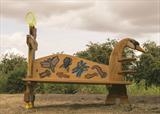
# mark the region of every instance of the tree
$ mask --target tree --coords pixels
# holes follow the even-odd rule
[[[96,62],[105,64],[109,64],[109,57],[114,47],[114,46],[117,42],[118,41],[114,40],[107,39],[107,40],[106,42],[101,44],[99,43],[95,43],[89,42],[91,43],[87,45],[87,49],[84,51],[77,52],[75,55],[81,58],[83,58]]]
[[[6,54],[3,56],[1,61],[0,62],[0,70],[3,74],[7,74],[12,71],[16,68],[20,67],[22,65],[26,65],[27,61],[26,63],[26,58],[23,57],[19,55],[16,55],[12,53],[10,54]]]
[[[151,41],[147,42],[143,44],[145,51],[146,52],[139,56],[140,60],[136,63],[137,67],[136,66],[137,72],[137,73],[135,77],[135,82],[138,83],[142,81],[143,80],[145,84],[146,87],[153,86],[151,85],[160,86],[160,46],[157,46],[155,42],[149,42]]]
[[[0,91],[2,92],[6,92],[13,93],[22,92],[24,88],[24,84],[22,80],[22,78],[24,78],[26,74],[27,67],[27,63],[25,58],[19,55],[9,54],[5,54],[7,55],[4,55],[0,63],[0,79],[3,83],[0,84]]]

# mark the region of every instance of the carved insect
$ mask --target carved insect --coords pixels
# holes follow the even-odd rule
[[[80,77],[83,72],[88,70],[89,66],[86,66],[88,65],[84,62],[83,61],[82,59],[81,61],[77,63],[77,65],[72,71],[72,73],[76,73],[76,76],[79,77]]]
[[[47,68],[50,69],[54,74],[55,70],[55,67],[59,61],[59,60],[58,56],[54,56],[56,57],[48,58],[48,59],[43,61],[43,62],[40,63],[43,68]]]
[[[67,57],[63,60],[63,64],[59,67],[61,68],[61,67],[65,68],[69,73],[69,67],[72,63],[72,59],[68,57]]]

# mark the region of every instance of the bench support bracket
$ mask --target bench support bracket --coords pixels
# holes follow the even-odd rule
[[[108,91],[109,91],[109,93],[106,98],[105,104],[120,104],[129,103],[128,98],[126,85],[118,84],[114,85],[112,85],[108,86],[110,87],[106,86]]]

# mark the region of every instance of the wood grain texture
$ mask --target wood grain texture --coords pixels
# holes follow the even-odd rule
[[[28,67],[27,72],[27,76],[25,77],[32,77],[33,75],[33,63],[35,59],[35,51],[37,50],[38,46],[38,44],[36,40],[36,28],[34,27],[29,27],[29,33],[31,34],[27,35],[27,37],[26,42],[28,46],[28,66],[27,64]]]

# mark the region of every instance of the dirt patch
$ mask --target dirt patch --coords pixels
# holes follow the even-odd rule
[[[129,98],[130,100],[130,104],[122,105],[105,105],[104,103],[106,96],[107,95],[87,94],[75,94],[71,95],[57,94],[40,94],[36,95],[35,108],[33,109],[28,110],[24,108],[23,95],[24,94],[0,94],[0,114],[145,114],[159,114],[160,112],[160,96],[133,96]]]

